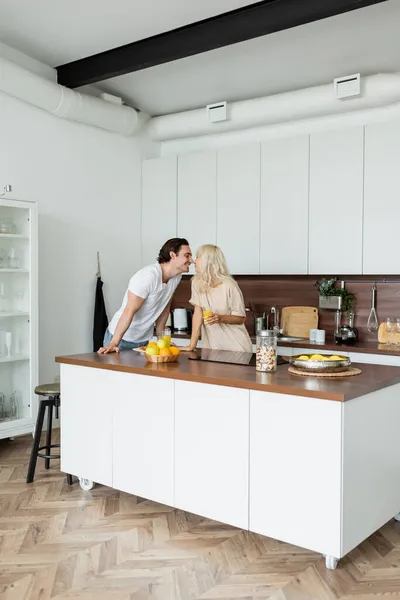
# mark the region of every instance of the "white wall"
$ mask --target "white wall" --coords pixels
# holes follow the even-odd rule
[[[141,160],[157,154],[158,145],[149,144],[144,138],[127,138],[86,126],[62,120],[0,93],[0,189],[9,182],[13,187],[13,193],[7,196],[23,200],[37,200],[39,209],[39,309],[40,381],[49,383],[59,371],[53,357],[59,354],[80,353],[92,350],[92,330],[96,266],[96,251],[100,251],[102,275],[109,319],[120,303],[129,278],[140,265],[141,231]]]

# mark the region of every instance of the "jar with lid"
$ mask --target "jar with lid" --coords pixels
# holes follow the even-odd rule
[[[256,370],[263,372],[275,372],[277,367],[277,336],[275,330],[262,330],[257,334],[256,345]]]

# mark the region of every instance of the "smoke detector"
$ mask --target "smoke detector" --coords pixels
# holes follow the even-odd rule
[[[208,121],[213,123],[216,122],[227,121],[227,103],[225,100],[224,102],[220,102],[208,105],[206,106]]]
[[[337,99],[348,99],[354,97],[360,96],[361,92],[361,81],[360,74],[356,74],[347,76],[334,79],[334,92]]]

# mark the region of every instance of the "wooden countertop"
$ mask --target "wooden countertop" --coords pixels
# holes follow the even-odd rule
[[[159,377],[254,390],[317,398],[342,402],[362,396],[396,384],[400,383],[400,367],[363,364],[358,365],[362,372],[359,376],[334,379],[298,376],[289,374],[287,364],[278,366],[277,372],[272,374],[260,373],[250,366],[221,364],[188,360],[188,354],[182,354],[177,363],[162,364],[148,363],[142,353],[128,350],[116,354],[100,355],[93,353],[57,357],[56,362],[61,363]]]

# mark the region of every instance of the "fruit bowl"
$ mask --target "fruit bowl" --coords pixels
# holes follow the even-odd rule
[[[179,355],[166,356],[154,355],[150,355],[146,353],[144,353],[144,357],[145,356],[147,361],[149,362],[156,363],[168,363],[177,362]]]
[[[316,354],[308,355],[303,354],[300,355],[289,357],[289,361],[292,366],[300,370],[307,372],[316,372],[321,373],[339,372],[347,370],[351,363],[350,358],[336,355],[331,356],[327,355]]]

